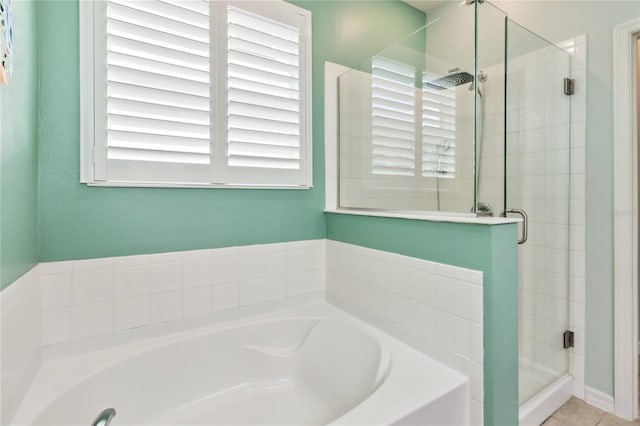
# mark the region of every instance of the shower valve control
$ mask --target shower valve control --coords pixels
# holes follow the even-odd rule
[[[568,330],[563,333],[563,347],[566,349],[574,347],[574,332]]]

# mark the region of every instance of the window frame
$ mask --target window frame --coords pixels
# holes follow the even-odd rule
[[[106,19],[99,19],[107,14],[98,8],[106,8],[106,1],[81,1],[79,6],[80,82],[80,182],[89,186],[124,187],[206,188],[273,189],[312,189],[313,185],[312,60],[312,27],[310,11],[282,0],[256,1],[231,1],[210,1],[210,58],[213,63],[210,69],[210,113],[211,147],[210,182],[109,181],[96,179],[96,170],[106,169],[106,118],[100,120],[99,115],[104,113],[103,107],[97,105],[96,84],[106,81],[106,68],[96,66],[98,51],[106,52],[106,46],[97,44],[106,42],[106,38],[101,40],[95,35],[105,31]],[[214,182],[220,175],[219,165],[226,156],[228,146],[226,125],[228,104],[226,70],[227,65],[226,26],[226,9],[228,5],[243,8],[252,12],[257,8],[269,8],[269,3],[279,8],[289,8],[289,13],[300,15],[302,22],[300,45],[301,54],[300,69],[301,98],[300,127],[300,170],[304,183],[281,183],[275,184]],[[247,167],[247,175],[255,175],[255,171]],[[105,151],[100,155],[100,148]]]

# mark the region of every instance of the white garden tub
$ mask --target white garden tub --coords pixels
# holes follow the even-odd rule
[[[176,334],[153,338],[51,361],[43,364],[14,419],[13,424],[56,425],[89,425],[103,409],[113,407],[117,412],[110,425],[216,425],[220,424],[265,425],[355,425],[378,424],[462,425],[469,424],[469,390],[467,378],[370,326],[326,303],[315,303],[304,307],[237,321],[231,321]]]

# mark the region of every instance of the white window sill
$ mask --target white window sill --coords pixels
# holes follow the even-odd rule
[[[350,215],[378,217],[399,218],[404,219],[419,220],[437,222],[466,223],[488,225],[498,225],[523,222],[521,218],[503,217],[476,217],[471,214],[451,213],[404,211],[400,211],[364,210],[342,209],[324,209],[325,213],[345,214]]]
[[[115,187],[138,188],[189,188],[212,189],[280,189],[303,190],[313,189],[313,186],[302,186],[270,185],[266,185],[262,186],[258,185],[211,184],[183,183],[148,183],[126,182],[80,182],[93,187]]]

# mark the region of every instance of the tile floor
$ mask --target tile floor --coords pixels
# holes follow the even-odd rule
[[[640,426],[640,420],[630,421],[626,421],[588,404],[581,400],[576,398],[572,398],[561,407],[549,418],[544,422],[542,426],[632,426]]]

